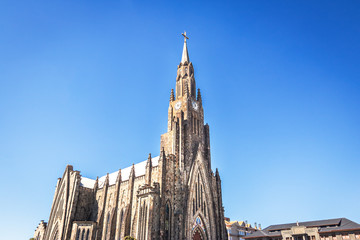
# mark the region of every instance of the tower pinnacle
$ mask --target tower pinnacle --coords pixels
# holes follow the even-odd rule
[[[182,56],[181,63],[189,62],[189,57],[187,47],[187,39],[189,39],[186,34],[186,32],[182,33],[182,34],[184,37],[184,44]]]

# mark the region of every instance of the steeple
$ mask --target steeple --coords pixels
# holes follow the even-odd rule
[[[182,33],[182,34],[184,37],[184,43],[181,62],[183,65],[186,62],[190,63],[189,62],[189,57],[187,47],[187,39],[190,39],[186,36],[186,32]]]
[[[190,61],[187,46],[187,39],[189,39],[186,34],[186,32],[185,32],[181,34],[184,38],[184,44],[181,61],[178,67],[176,80],[175,97],[176,100],[184,96],[187,98],[191,98],[195,100],[196,100],[196,85],[194,75],[194,69],[192,64]]]
[[[165,147],[166,153],[171,154],[178,155],[179,162],[179,166],[181,170],[185,167],[189,168],[193,160],[193,158],[188,157],[188,152],[198,148],[200,143],[209,142],[205,138],[204,131],[209,128],[204,128],[204,115],[200,90],[197,92],[193,65],[189,58],[187,46],[187,40],[189,39],[185,31],[182,35],[184,39],[184,44],[181,61],[177,67],[177,71],[175,91],[171,90],[168,114],[168,130],[169,136],[162,138],[161,147]],[[206,145],[204,149],[208,149]]]

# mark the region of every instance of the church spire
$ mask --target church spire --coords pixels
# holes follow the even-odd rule
[[[189,57],[187,47],[187,41],[185,40],[189,39],[186,34],[186,32],[182,33],[182,34],[184,37],[184,43],[182,56],[181,63],[184,64],[186,62],[190,63],[189,62]]]

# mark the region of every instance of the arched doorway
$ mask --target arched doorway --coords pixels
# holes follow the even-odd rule
[[[206,232],[204,224],[200,216],[197,216],[193,225],[192,230],[192,240],[207,240]]]
[[[202,238],[201,230],[198,228],[196,228],[193,234],[193,238],[191,239],[196,240],[204,240],[203,236]]]

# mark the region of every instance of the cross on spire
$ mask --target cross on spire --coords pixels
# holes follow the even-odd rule
[[[187,39],[189,39],[186,34],[186,32],[185,30],[183,34],[182,32],[182,36],[184,36],[184,41],[185,43]]]
[[[187,44],[186,40],[190,38],[187,37],[185,30],[183,34],[182,32],[182,36],[184,37],[184,45],[183,50],[181,63],[189,62],[188,50],[187,49]]]

